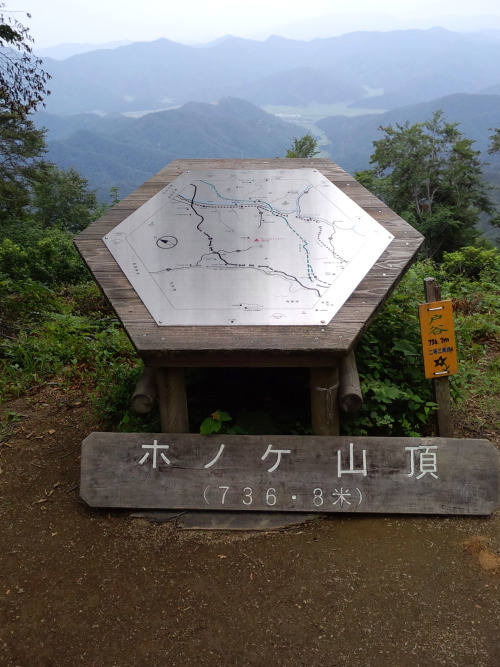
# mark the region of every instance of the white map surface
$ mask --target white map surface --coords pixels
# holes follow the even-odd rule
[[[158,325],[324,325],[330,321],[390,243],[393,236],[317,170],[238,170],[217,169],[185,172],[114,228],[103,240]]]

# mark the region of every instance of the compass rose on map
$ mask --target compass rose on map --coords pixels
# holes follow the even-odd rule
[[[159,248],[166,249],[171,249],[175,247],[177,245],[178,241],[175,237],[171,236],[165,236],[161,237],[156,240],[156,244]]]
[[[217,325],[323,325],[332,319],[393,239],[391,234],[321,173],[313,169],[248,170],[215,169],[184,172],[107,234],[103,241],[157,323],[170,326]]]

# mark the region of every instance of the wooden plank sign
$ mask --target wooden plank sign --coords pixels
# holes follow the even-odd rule
[[[359,512],[488,515],[498,506],[498,452],[489,441],[439,438],[391,438],[306,436],[207,436],[192,434],[93,433],[83,441],[80,492],[83,499],[92,507],[121,508],[234,510],[360,513]]]
[[[451,300],[431,302],[419,305],[419,315],[425,372],[426,379],[434,379],[458,373],[457,356],[454,329],[452,305]]]

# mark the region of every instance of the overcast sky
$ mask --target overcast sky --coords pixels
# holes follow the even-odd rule
[[[421,23],[443,15],[461,16],[500,15],[500,2],[496,0],[395,0],[274,0],[131,0],[22,0],[6,0],[7,10],[26,10],[33,15],[26,21],[38,49],[65,43],[83,43],[100,44],[113,41],[151,41],[162,37],[188,44],[203,43],[227,34],[248,38],[263,39],[273,33],[300,39],[296,23],[303,22],[305,39],[310,39],[309,28],[312,19],[334,15],[338,18],[336,35],[350,30],[385,29],[412,27],[431,27]],[[386,15],[394,17],[393,23]]]

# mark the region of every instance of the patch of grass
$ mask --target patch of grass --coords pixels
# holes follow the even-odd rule
[[[0,341],[0,395],[2,400],[18,395],[33,386],[53,380],[64,386],[75,384],[99,383],[114,364],[136,365],[137,361],[134,350],[115,317],[106,313],[96,300],[94,288],[89,289],[90,303],[85,304],[85,298],[68,298],[68,289],[55,290],[46,288],[31,280],[21,284],[11,281],[8,285],[3,282],[5,300],[1,312],[3,325],[8,328],[11,333]],[[81,286],[79,295],[86,294],[85,289]],[[88,311],[87,315],[79,314]]]

